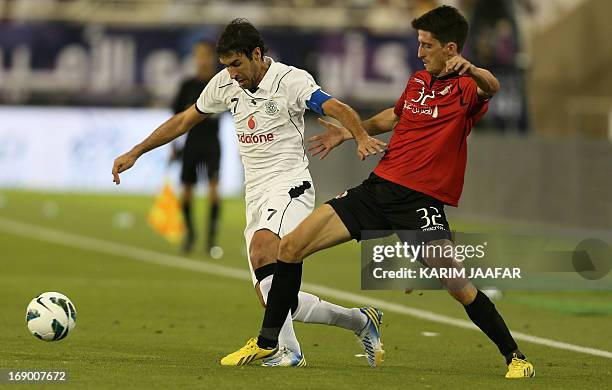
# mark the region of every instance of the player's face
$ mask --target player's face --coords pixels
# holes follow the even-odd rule
[[[203,43],[198,43],[193,49],[193,59],[199,74],[200,73],[213,73],[215,69],[215,57],[214,49],[211,45]]]
[[[418,52],[418,56],[423,62],[426,70],[433,75],[439,75],[445,68],[446,62],[450,56],[449,45],[455,45],[453,44],[448,44],[444,46],[442,44],[439,40],[435,39],[432,33],[424,30],[418,30],[418,39],[419,45]]]
[[[255,90],[260,80],[258,79],[263,61],[258,47],[256,48],[251,59],[242,53],[236,53],[234,52],[226,56],[220,56],[219,60],[227,69],[230,75],[230,77],[238,82],[241,88],[249,90]]]

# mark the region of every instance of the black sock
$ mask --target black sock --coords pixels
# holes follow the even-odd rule
[[[219,203],[220,202],[216,201],[212,203],[211,202],[209,214],[208,233],[207,241],[208,245],[208,250],[216,245],[216,237],[220,207]]]
[[[183,201],[182,206],[182,211],[188,236],[190,238],[194,236],[193,232],[193,228],[191,210],[191,202],[189,201]]]
[[[254,270],[255,275],[258,282],[260,282],[267,277],[274,274],[276,267],[276,263],[271,263]]]
[[[511,335],[503,319],[496,309],[494,305],[485,294],[478,290],[476,297],[473,302],[464,307],[469,317],[497,346],[500,352],[506,359],[508,364],[516,352],[518,358],[524,358],[525,356],[521,354],[515,341]]]
[[[290,309],[296,306],[301,283],[302,267],[302,263],[288,263],[280,261],[277,261],[273,280],[267,301],[266,309],[258,341],[259,347],[268,349],[275,348],[278,343],[278,336],[288,314]]]

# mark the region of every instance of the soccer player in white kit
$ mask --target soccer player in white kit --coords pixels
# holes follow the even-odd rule
[[[264,55],[266,47],[258,31],[245,19],[236,19],[226,26],[217,43],[217,52],[221,62],[226,68],[214,76],[204,89],[195,105],[170,118],[141,143],[115,160],[112,173],[116,184],[120,184],[119,173],[130,168],[141,155],[178,137],[209,116],[229,110],[235,123],[239,147],[245,173],[246,221],[245,237],[253,282],[261,302],[265,305],[272,282],[280,238],[292,230],[313,211],[315,196],[304,146],[304,112],[307,107],[321,115],[331,116],[352,132],[357,143],[357,155],[362,159],[382,151],[384,143],[368,136],[354,110],[324,92],[306,71],[274,61]],[[376,308],[346,308],[324,301],[310,293],[300,292],[280,332],[278,351],[263,362],[268,366],[304,366],[305,360],[292,326],[292,318],[303,322],[328,324],[351,330],[358,336],[367,354],[373,354],[372,345],[380,345],[379,329],[383,314]]]

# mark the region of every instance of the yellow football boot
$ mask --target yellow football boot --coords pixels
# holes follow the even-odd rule
[[[257,344],[257,339],[251,338],[253,339],[248,340],[245,346],[221,359],[221,365],[226,366],[239,366],[248,364],[254,361],[269,357],[277,352],[278,348],[270,349],[272,350],[260,348]]]
[[[519,358],[515,355],[508,366],[508,371],[505,376],[505,378],[512,379],[527,378],[535,376],[535,370],[532,364],[526,360]]]

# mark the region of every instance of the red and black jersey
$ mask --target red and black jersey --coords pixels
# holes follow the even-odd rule
[[[488,109],[488,101],[477,96],[477,86],[474,80],[468,76],[460,76],[455,73],[438,78],[425,71],[419,71],[412,75],[401,97],[396,103],[394,112],[400,119],[395,128],[386,152],[374,171],[376,175],[390,181],[431,196],[449,205],[457,206],[462,191],[467,158],[467,138],[472,128]]]

